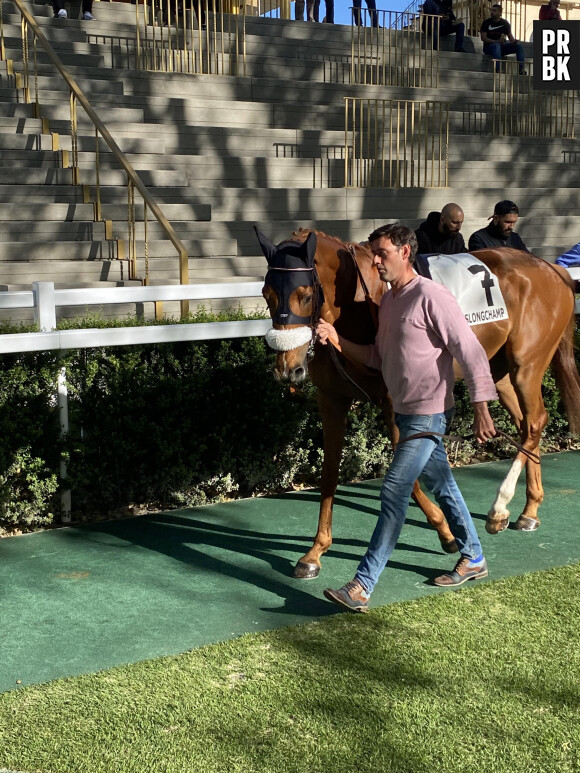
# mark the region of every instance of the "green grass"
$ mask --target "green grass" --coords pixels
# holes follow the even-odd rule
[[[367,616],[339,614],[324,621],[241,638],[174,657],[164,658],[0,695],[0,768],[57,773],[210,773],[218,771],[264,773],[460,773],[467,771],[518,773],[566,773],[580,770],[580,564],[372,610]]]

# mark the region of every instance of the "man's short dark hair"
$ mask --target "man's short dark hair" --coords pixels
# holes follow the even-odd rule
[[[501,4],[497,3],[495,3],[490,7],[495,8],[500,8],[498,9],[502,10],[502,8]]]
[[[513,201],[509,200],[503,200],[495,204],[494,211],[494,215],[505,216],[503,215],[514,214],[519,215],[519,209],[517,205]]]
[[[409,244],[411,251],[409,258],[409,263],[413,264],[418,247],[418,242],[414,231],[405,226],[400,223],[394,223],[381,226],[371,233],[368,238],[369,243],[384,237],[388,238],[397,248]]]

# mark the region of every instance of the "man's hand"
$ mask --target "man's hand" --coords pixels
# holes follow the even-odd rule
[[[505,45],[507,40],[505,33],[500,36],[499,42],[501,45]]]
[[[325,345],[329,342],[335,346],[340,351],[341,349],[338,335],[334,326],[322,319],[320,319],[316,328],[316,334],[321,344]]]
[[[474,416],[474,420],[472,428],[477,442],[481,444],[496,436],[496,432],[493,421],[490,415],[487,402],[473,403]]]

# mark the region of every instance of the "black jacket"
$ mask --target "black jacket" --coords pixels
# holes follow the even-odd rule
[[[506,239],[501,232],[491,222],[487,227],[474,232],[469,239],[469,251],[487,248],[508,247],[529,252],[519,235],[512,231]]]
[[[431,212],[428,216],[427,220],[421,224],[415,232],[418,242],[418,254],[424,254],[435,253],[451,255],[466,252],[464,240],[461,233],[451,234],[440,233],[438,229],[440,218],[440,212]]]

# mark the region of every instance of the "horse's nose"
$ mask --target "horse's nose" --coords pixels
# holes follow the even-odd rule
[[[293,383],[300,383],[305,379],[306,375],[306,369],[303,365],[299,365],[290,370],[290,381]]]

